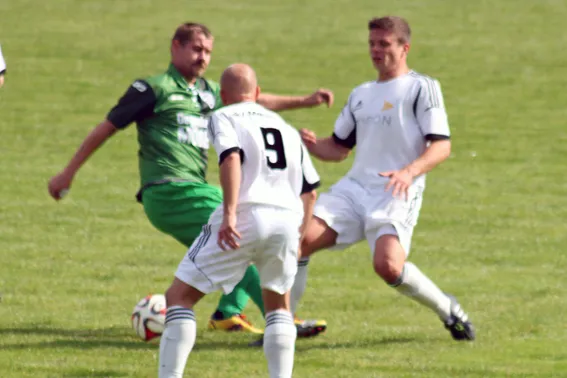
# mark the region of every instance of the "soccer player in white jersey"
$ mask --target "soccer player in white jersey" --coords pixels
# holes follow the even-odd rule
[[[387,284],[435,312],[456,340],[473,340],[475,336],[474,328],[456,300],[443,292],[413,264],[407,261],[413,229],[417,222],[425,184],[425,174],[449,157],[451,148],[449,127],[439,82],[409,69],[406,61],[410,45],[410,27],[404,19],[397,17],[373,18],[369,23],[369,51],[373,63],[378,72],[378,80],[362,84],[354,89],[336,122],[332,136],[318,139],[312,131],[301,130],[302,138],[311,154],[324,161],[342,161],[356,144],[357,148],[352,169],[327,192],[321,195],[314,209],[314,220],[310,223],[302,244],[302,256],[291,296],[291,305],[293,312],[305,288],[308,256],[319,250],[332,247],[343,248],[366,237],[371,250],[374,270]]]
[[[2,87],[4,83],[4,78],[6,70],[6,64],[2,54],[1,45],[0,48],[0,87]]]
[[[242,278],[250,263],[255,262],[259,272],[266,314],[266,326],[264,334],[264,350],[268,363],[270,377],[292,377],[295,341],[297,332],[289,305],[289,293],[295,277],[300,239],[312,214],[319,178],[298,132],[278,115],[257,104],[259,89],[254,71],[248,65],[236,64],[226,69],[221,78],[221,98],[227,106],[213,113],[209,126],[210,138],[219,157],[221,185],[223,189],[223,204],[216,209],[178,267],[173,283],[166,293],[167,309],[165,327],[160,346],[159,378],[182,377],[187,358],[195,342],[196,326],[193,307],[205,294],[218,290],[229,293]]]

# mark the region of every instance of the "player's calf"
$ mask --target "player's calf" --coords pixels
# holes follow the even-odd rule
[[[264,352],[268,362],[269,373],[271,378],[291,378],[293,369],[295,346],[295,342],[297,334],[293,316],[289,309],[289,291],[283,295],[269,290],[264,289],[263,293],[266,312],[266,327],[264,333],[263,342]]]
[[[166,293],[166,299],[167,309],[165,323],[165,328],[160,340],[159,373],[159,378],[167,378],[182,377],[187,359],[195,343],[196,335],[196,324],[195,315],[192,308],[204,295],[203,293],[174,277],[174,281]]]

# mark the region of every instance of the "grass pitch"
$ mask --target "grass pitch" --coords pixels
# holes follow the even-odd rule
[[[384,4],[374,1],[191,1],[29,0],[0,1],[0,40],[9,69],[5,86],[0,91],[0,182],[0,377],[156,377],[157,344],[138,341],[129,326],[129,314],[136,301],[148,293],[165,290],[185,249],[151,227],[133,196],[138,186],[135,132],[133,127],[114,136],[80,172],[68,197],[58,205],[47,196],[47,180],[61,169],[88,131],[100,121],[133,79],[166,69],[169,56],[169,40],[176,25],[190,19],[208,24],[216,35],[214,56],[207,76],[216,80],[226,65],[240,60],[256,67],[263,90],[283,94],[305,94],[322,85],[336,91],[335,107],[284,113],[285,118],[298,127],[311,127],[323,135],[330,133],[337,114],[353,86],[376,77],[367,54],[367,20],[375,15],[396,14],[408,18],[414,33],[410,62],[413,69],[441,79],[453,134],[453,157],[430,175],[419,224],[414,235],[411,260],[443,288],[458,297],[477,327],[478,341],[467,344],[454,342],[433,314],[387,288],[373,273],[368,248],[362,243],[342,252],[321,252],[311,260],[309,286],[300,310],[301,316],[326,318],[330,326],[326,336],[298,341],[294,377],[567,377],[567,362],[565,221],[567,214],[565,103],[567,2],[560,0],[401,1]],[[266,377],[263,351],[246,348],[250,335],[206,332],[206,322],[219,296],[211,295],[197,307],[199,338],[186,370],[186,377]],[[337,165],[316,163],[326,188],[349,170],[351,160]],[[256,323],[262,320],[252,303],[246,311]],[[211,164],[210,182],[217,182],[215,164]]]

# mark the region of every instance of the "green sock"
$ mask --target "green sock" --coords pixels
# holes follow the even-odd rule
[[[217,311],[220,311],[225,319],[241,313],[248,302],[249,296],[246,291],[244,287],[243,281],[240,281],[231,293],[222,295],[219,302],[217,307]]]
[[[259,308],[264,316],[263,302],[258,271],[254,265],[250,265],[241,281],[237,285],[231,293],[227,295],[222,295],[216,310],[222,313],[224,318],[228,318],[238,314],[241,314],[247,303],[250,297]]]
[[[246,290],[248,294],[260,310],[263,317],[265,317],[264,304],[262,294],[262,290],[260,284],[260,280],[259,273],[255,265],[250,265],[246,273],[245,277],[248,277],[247,283]]]

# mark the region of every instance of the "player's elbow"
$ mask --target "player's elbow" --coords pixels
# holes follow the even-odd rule
[[[439,156],[441,161],[443,161],[450,157],[451,151],[451,141],[448,139],[445,140],[441,140],[433,142],[437,150],[438,156]]]
[[[335,150],[334,148],[333,152],[329,158],[325,160],[336,162],[340,162],[346,159],[349,155],[351,150],[342,146],[338,145],[336,145]]]
[[[329,142],[330,140],[331,144],[332,155],[329,160],[337,162],[340,162],[346,159],[349,155],[351,151],[351,149],[338,143],[334,140],[330,138],[329,137]]]

